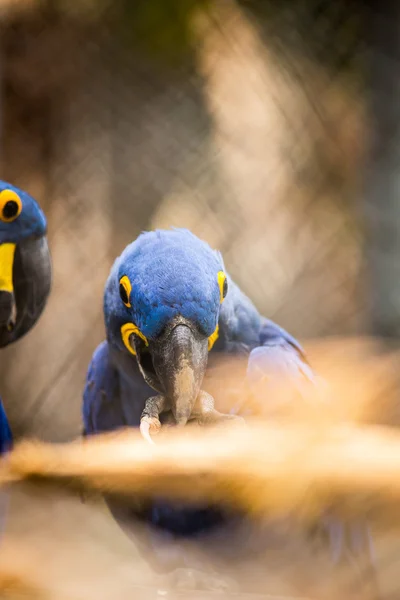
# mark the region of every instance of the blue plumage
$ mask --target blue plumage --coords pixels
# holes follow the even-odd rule
[[[0,399],[0,454],[3,454],[11,449],[13,439],[12,434],[8,420],[2,403]]]
[[[263,412],[275,382],[287,379],[295,394],[302,394],[302,384],[314,384],[314,374],[299,343],[281,327],[260,315],[252,303],[225,272],[222,256],[187,230],[174,229],[144,233],[124,250],[113,266],[105,288],[104,311],[107,338],[94,353],[88,372],[83,401],[84,435],[108,431],[128,426],[138,427],[145,416],[152,424],[165,420],[171,411],[177,422],[184,424],[190,412],[202,415],[202,405],[197,404],[207,366],[213,363],[213,357],[223,354],[242,355],[247,363],[242,375],[248,391],[265,382],[265,393],[250,406],[224,398],[230,414],[257,414]],[[141,511],[135,509],[134,514],[150,524],[175,536],[192,537],[206,534],[232,518],[218,507],[186,507],[170,504],[159,499],[151,499]],[[169,411],[165,413],[147,404],[148,398],[155,395],[156,390]],[[184,403],[179,404],[181,395],[185,397]],[[124,337],[124,327],[128,327],[128,334]]]
[[[50,289],[51,267],[46,238],[46,219],[38,204],[29,194],[9,183],[0,180],[0,347],[4,347],[20,338],[32,328],[38,319],[45,305]],[[4,408],[0,400],[0,453],[4,453],[12,447],[12,435]]]
[[[172,230],[151,232],[140,235],[133,243],[129,245],[115,262],[108,279],[104,301],[104,308],[107,334],[114,345],[121,347],[118,325],[131,318],[147,338],[155,338],[169,321],[178,314],[195,321],[208,337],[216,328],[219,302],[219,293],[216,277],[217,272],[224,267],[219,253],[213,251],[203,242],[186,230]],[[120,299],[116,283],[125,275],[129,275],[132,284],[131,309],[126,308]]]
[[[34,199],[24,191],[4,181],[0,181],[0,347],[4,347],[20,338],[34,326],[44,307],[50,290],[51,271],[49,254],[45,237],[47,225],[44,214]],[[12,449],[13,437],[3,404],[0,398],[0,456]],[[3,529],[7,502],[7,493],[1,491],[0,528]]]
[[[8,242],[18,243],[22,240],[31,237],[40,237],[46,235],[47,224],[45,216],[36,201],[26,192],[4,181],[0,181],[0,203],[2,192],[12,191],[20,198],[22,207],[20,215],[13,221],[4,221],[0,219],[0,244]]]
[[[297,341],[281,328],[260,316],[254,306],[227,275],[228,291],[225,301],[221,305],[217,274],[225,269],[221,255],[187,230],[174,229],[145,233],[127,247],[114,264],[105,288],[104,307],[107,338],[94,353],[87,376],[83,407],[84,430],[86,434],[108,431],[126,426],[139,426],[146,399],[155,393],[144,379],[137,360],[126,348],[121,338],[121,326],[127,321],[132,321],[147,338],[157,344],[157,337],[174,318],[182,316],[193,324],[200,334],[209,337],[219,323],[219,335],[209,356],[223,352],[249,355],[248,374],[250,379],[260,359],[264,344],[265,356],[269,357],[274,348],[284,348],[298,370],[307,367],[302,350]],[[155,525],[168,529],[176,534],[188,535],[196,534],[223,521],[223,514],[218,510],[175,509],[163,503],[155,504],[145,511],[146,518]],[[132,288],[129,295],[129,308],[120,300],[119,283],[123,276],[129,277]],[[277,365],[269,362],[266,370],[275,370],[279,375],[284,374],[287,364],[280,364],[278,359]]]

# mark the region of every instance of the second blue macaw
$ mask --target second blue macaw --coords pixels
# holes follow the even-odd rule
[[[183,426],[192,418],[203,424],[245,416],[246,405],[226,398],[222,403],[227,410],[220,412],[214,407],[214,398],[202,388],[207,386],[207,370],[220,355],[226,354],[247,356],[243,378],[249,389],[263,389],[264,393],[251,406],[252,414],[261,413],[272,397],[275,383],[285,379],[295,394],[301,394],[305,385],[314,386],[315,377],[301,346],[287,331],[260,315],[252,303],[227,274],[221,255],[187,230],[171,229],[144,233],[129,245],[115,262],[105,287],[104,310],[107,338],[95,351],[88,371],[83,404],[84,435],[110,431],[126,426],[140,427],[145,438],[151,440],[151,434],[157,432],[164,421]],[[220,507],[188,507],[174,505],[154,498],[142,509],[133,512],[157,529],[178,537],[201,536],[228,522],[229,518]]]
[[[0,181],[0,347],[5,347],[21,338],[34,326],[42,313],[50,292],[51,280],[51,262],[46,235],[47,226],[44,214],[35,200],[26,192],[4,181]],[[11,448],[12,437],[5,411],[0,400],[0,454]]]

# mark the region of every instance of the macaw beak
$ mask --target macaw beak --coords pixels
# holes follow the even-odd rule
[[[147,356],[138,349],[137,353],[139,364],[145,379],[155,389],[166,396],[177,425],[185,425],[190,417],[196,400],[199,393],[207,365],[208,357],[208,339],[199,332],[195,326],[187,320],[179,317],[170,324],[156,341],[149,342]],[[151,354],[151,366],[149,359]]]
[[[13,282],[13,268],[16,245],[12,243],[4,243],[0,245],[0,328],[4,327],[11,331],[15,324],[15,315],[16,309],[15,304]]]
[[[36,238],[30,238],[23,240],[17,244],[7,243],[0,244],[0,347],[4,347],[20,338],[33,327],[43,311],[50,292],[51,282],[51,261],[46,236]]]

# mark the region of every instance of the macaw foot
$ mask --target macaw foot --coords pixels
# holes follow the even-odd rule
[[[377,575],[377,562],[375,554],[375,550],[370,528],[368,524],[361,520],[348,522],[344,522],[339,519],[332,516],[326,516],[314,532],[317,536],[314,541],[323,542],[324,538],[328,543],[333,567],[346,566],[351,568],[357,580],[357,584],[362,589],[370,588],[375,598],[380,598],[379,581]]]
[[[202,426],[221,424],[235,421],[245,424],[244,418],[234,414],[227,414],[221,413],[214,408],[214,399],[211,395],[204,391],[200,391],[194,406],[189,420],[196,422]],[[157,434],[161,428],[160,414],[170,410],[170,404],[167,398],[161,394],[147,399],[141,416],[140,427],[141,434],[148,443],[155,444],[151,436]],[[175,423],[171,412],[168,412],[168,418],[164,424],[171,425]]]
[[[236,421],[239,422],[244,423],[244,419],[238,415],[221,413],[215,409],[213,397],[205,391],[201,391],[196,401],[192,417],[200,425],[211,425]]]
[[[160,431],[161,427],[161,423],[158,417],[149,417],[145,416],[141,418],[140,427],[140,431],[143,438],[150,443],[155,444],[150,435],[155,435]]]
[[[342,560],[349,559],[356,564],[365,559],[374,569],[376,566],[376,560],[374,546],[369,526],[363,522],[350,523],[346,524],[335,518],[325,518],[323,524],[324,529],[328,536],[329,545],[333,561],[336,565]]]
[[[166,398],[162,395],[157,395],[147,399],[144,410],[142,412],[140,423],[140,430],[141,434],[146,441],[154,445],[154,443],[151,437],[159,432],[161,428],[161,423],[159,417],[160,413],[167,408],[167,403]]]
[[[238,586],[235,581],[225,576],[212,572],[189,568],[177,568],[171,576],[170,581],[171,586],[174,590],[181,591],[202,591],[226,593],[238,593]]]

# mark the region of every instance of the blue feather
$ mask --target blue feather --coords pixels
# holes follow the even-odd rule
[[[275,380],[285,378],[297,392],[300,381],[314,384],[314,374],[298,341],[282,328],[260,315],[253,304],[227,274],[228,294],[221,306],[217,278],[218,271],[225,270],[221,255],[186,229],[173,229],[166,231],[145,232],[125,249],[112,268],[105,288],[104,311],[107,339],[95,352],[89,368],[84,396],[83,416],[85,434],[92,434],[127,426],[138,427],[146,399],[155,393],[144,380],[134,356],[130,355],[121,340],[120,328],[124,322],[133,321],[147,338],[155,341],[169,321],[178,314],[193,322],[208,337],[219,324],[219,337],[211,352],[240,354],[248,357],[247,370],[244,375],[250,389],[265,380],[268,385]],[[209,506],[190,507],[154,498],[135,516],[174,536],[196,537],[229,523],[231,516],[219,507]],[[119,296],[119,279],[126,275],[131,282],[130,307],[126,307]],[[257,407],[239,404],[229,406],[232,414],[257,414]],[[268,390],[257,401],[268,405]]]
[[[22,208],[20,216],[15,220],[11,222],[3,222],[0,218],[0,244],[5,243],[17,243],[26,238],[33,236],[40,237],[45,235],[47,227],[46,217],[35,200],[26,192],[9,183],[0,180],[0,193],[5,190],[11,190],[17,194],[21,200],[22,204]]]
[[[12,447],[13,439],[10,427],[4,408],[4,407],[2,402],[0,398],[0,454],[3,454],[9,451]]]
[[[39,238],[45,235],[47,227],[46,219],[44,214],[37,203],[28,193],[13,185],[7,182],[0,180],[0,194],[6,190],[10,190],[18,195],[21,202],[21,211],[18,217],[12,221],[5,221],[0,218],[0,245],[6,243],[12,243],[17,244],[28,238],[35,237]],[[0,454],[2,455],[11,450],[13,442],[13,437],[4,407],[0,399]],[[1,520],[4,521],[5,508],[4,503],[7,499],[7,493],[3,492],[0,494],[2,506],[0,510],[1,516]]]

